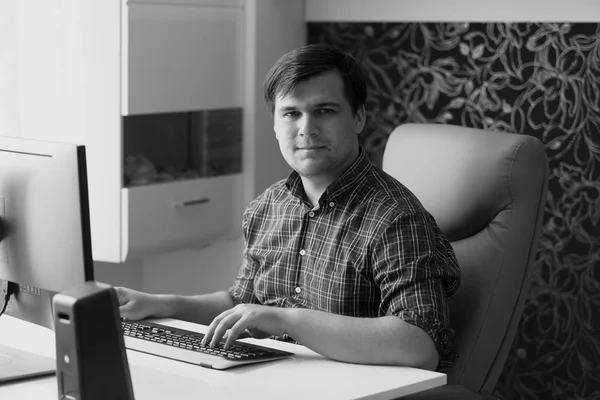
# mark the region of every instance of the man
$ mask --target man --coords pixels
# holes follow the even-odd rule
[[[226,346],[245,332],[260,338],[274,336],[281,339],[293,340],[327,357],[341,361],[370,364],[393,364],[435,369],[453,361],[454,355],[450,343],[447,300],[458,287],[460,271],[450,245],[431,217],[408,189],[369,162],[357,139],[365,124],[366,83],[359,66],[351,56],[328,46],[309,45],[285,54],[271,69],[264,82],[265,99],[274,117],[274,129],[283,156],[293,170],[287,179],[275,183],[250,204],[243,217],[245,244],[242,266],[231,290],[197,296],[152,295],[118,288],[122,316],[134,319],[150,316],[179,318],[209,325],[204,343],[215,345],[226,336]]]

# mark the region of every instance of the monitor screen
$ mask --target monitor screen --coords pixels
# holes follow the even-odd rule
[[[0,136],[0,239],[0,282],[5,291],[9,289],[13,291],[6,308],[6,314],[53,329],[52,297],[56,293],[73,287],[85,281],[93,280],[93,273],[85,151],[84,146],[72,144]],[[10,364],[0,364],[0,376],[3,368],[10,368]],[[6,297],[3,293],[0,299],[0,310]]]

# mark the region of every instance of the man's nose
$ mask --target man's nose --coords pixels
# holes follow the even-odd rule
[[[298,134],[302,136],[313,136],[319,134],[319,130],[317,122],[314,116],[306,115],[299,120],[299,125]]]

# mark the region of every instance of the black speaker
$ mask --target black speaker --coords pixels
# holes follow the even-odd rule
[[[56,367],[59,399],[78,400],[134,400],[128,361],[125,350],[115,289],[109,285],[96,282],[87,282],[55,295],[53,301],[56,342]]]

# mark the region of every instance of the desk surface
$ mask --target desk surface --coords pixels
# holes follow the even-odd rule
[[[392,399],[446,384],[446,374],[405,367],[371,366],[337,362],[325,358],[302,346],[271,340],[243,339],[247,341],[270,346],[295,353],[293,358],[254,365],[237,367],[229,370],[219,371],[127,350],[135,398],[139,400],[152,399],[262,399],[311,399],[316,398],[339,399]],[[54,332],[5,315],[0,318],[0,344],[55,358],[55,343]],[[39,399],[56,399],[58,391],[55,375],[0,385],[0,398]],[[170,319],[161,319],[155,321],[204,333],[206,326]]]

